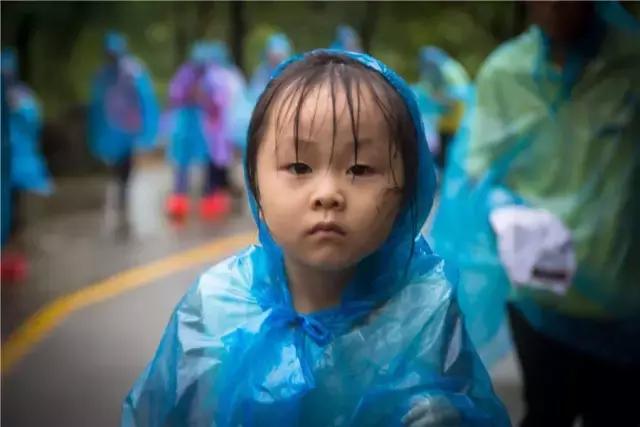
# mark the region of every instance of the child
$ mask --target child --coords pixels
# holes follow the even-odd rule
[[[318,50],[294,58],[280,66],[256,105],[250,125],[245,167],[251,205],[261,242],[218,264],[202,276],[177,307],[155,357],[124,401],[122,426],[179,425],[254,426],[483,425],[500,426],[509,424],[504,408],[494,394],[488,376],[468,340],[448,277],[450,270],[418,233],[431,208],[435,184],[433,165],[424,137],[417,107],[408,86],[386,66],[368,55],[332,50]]]
[[[182,65],[171,80],[169,91],[169,113],[171,140],[168,154],[176,169],[174,191],[167,201],[166,211],[172,218],[182,220],[189,212],[189,168],[195,164],[207,165],[207,172],[200,208],[200,213],[203,219],[211,220],[220,218],[229,212],[231,201],[227,192],[227,168],[232,156],[232,145],[225,137],[222,116],[225,106],[225,94],[218,88],[211,77],[215,53],[208,43],[199,41],[193,45],[189,61]]]
[[[89,117],[89,139],[92,151],[96,156],[110,167],[118,185],[117,207],[119,214],[124,214],[126,210],[128,185],[133,167],[133,157],[136,149],[149,149],[154,145],[158,124],[158,107],[150,75],[141,61],[129,52],[126,40],[122,34],[111,31],[104,36],[104,51],[106,62],[97,73],[93,81]]]
[[[51,195],[54,187],[43,155],[40,148],[40,136],[42,124],[39,102],[32,89],[20,80],[16,50],[10,48],[4,48],[1,53],[2,95],[2,203],[2,249],[11,237],[21,229],[19,210],[21,192],[29,192],[44,196]],[[0,265],[0,272],[2,283],[19,282],[25,279],[27,274],[27,261],[22,255],[3,250]]]

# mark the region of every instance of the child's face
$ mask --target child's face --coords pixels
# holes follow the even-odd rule
[[[299,144],[297,157],[294,143],[293,114],[294,106],[285,105],[277,127],[276,120],[281,103],[289,96],[286,90],[273,105],[268,124],[257,155],[257,180],[263,217],[274,239],[282,248],[288,260],[321,270],[336,271],[348,269],[379,248],[388,236],[402,200],[403,166],[401,155],[388,140],[389,131],[383,116],[367,88],[361,91],[359,124],[357,164],[355,157],[353,128],[344,93],[336,89],[335,109],[336,123],[334,140],[333,105],[328,84],[322,84],[308,95],[300,110]],[[357,100],[354,95],[354,114],[358,114]]]

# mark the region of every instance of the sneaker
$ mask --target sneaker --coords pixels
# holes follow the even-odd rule
[[[186,194],[172,194],[168,199],[166,205],[166,210],[168,215],[172,218],[177,220],[185,218],[188,214],[189,210],[189,200]]]
[[[229,214],[231,210],[231,203],[232,201],[230,195],[225,191],[217,191],[210,195],[203,197],[200,204],[200,213],[202,218],[206,220],[212,220],[219,219]]]

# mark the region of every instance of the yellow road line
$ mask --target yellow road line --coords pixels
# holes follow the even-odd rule
[[[69,316],[73,313],[94,304],[102,302],[126,292],[141,287],[161,278],[188,268],[223,257],[255,241],[255,232],[230,236],[142,266],[130,269],[88,286],[80,290],[53,300],[25,321],[7,340],[2,346],[1,353],[1,371],[4,375],[41,340]]]

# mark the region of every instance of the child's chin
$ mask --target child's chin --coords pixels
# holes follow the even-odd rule
[[[354,263],[350,262],[343,257],[333,255],[333,256],[314,257],[314,259],[308,260],[308,265],[319,270],[324,271],[342,271],[348,269],[352,267]]]

